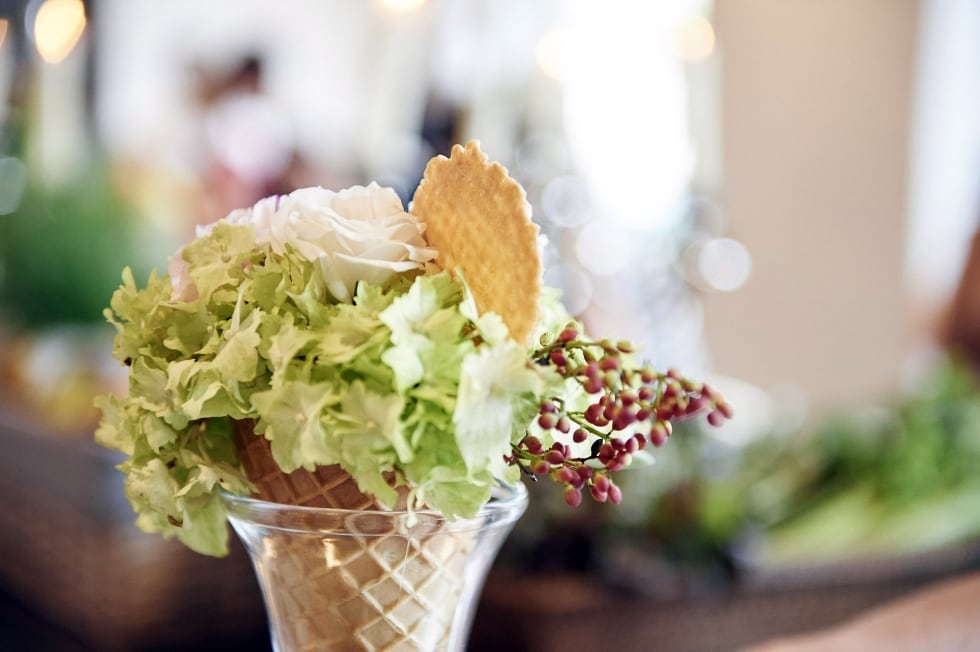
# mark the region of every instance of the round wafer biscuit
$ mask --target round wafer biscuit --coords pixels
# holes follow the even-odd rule
[[[541,290],[541,262],[537,242],[538,228],[531,220],[531,209],[524,190],[500,163],[489,161],[475,140],[464,146],[454,145],[449,158],[441,155],[430,160],[411,204],[411,212],[425,224],[425,238],[438,252],[437,262],[442,269],[462,273],[481,312],[491,311],[501,316],[513,339],[526,345],[538,320],[539,297]]]

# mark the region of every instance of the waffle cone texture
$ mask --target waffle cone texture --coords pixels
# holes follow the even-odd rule
[[[372,496],[362,493],[353,478],[338,465],[317,466],[312,472],[301,468],[289,473],[283,472],[273,458],[270,443],[264,436],[254,434],[254,421],[235,421],[235,441],[241,463],[248,478],[256,487],[253,497],[270,502],[297,506],[357,510],[383,510],[388,509]]]
[[[451,640],[453,620],[465,583],[467,560],[479,534],[475,530],[453,531],[442,520],[421,517],[413,525],[404,512],[389,512],[372,497],[360,492],[351,476],[335,465],[283,473],[272,458],[268,440],[253,433],[251,422],[236,423],[236,442],[245,472],[258,490],[252,497],[271,502],[302,507],[324,507],[342,511],[282,510],[282,523],[251,526],[232,521],[249,550],[263,589],[275,640],[281,644],[280,652],[449,650],[457,647]]]

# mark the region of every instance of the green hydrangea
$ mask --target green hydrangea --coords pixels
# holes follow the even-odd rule
[[[99,397],[103,415],[96,441],[127,455],[119,468],[126,474],[126,492],[142,529],[176,536],[194,550],[215,556],[226,553],[228,534],[219,488],[245,496],[253,489],[240,467],[232,435],[232,420],[256,419],[256,432],[270,439],[273,456],[284,471],[337,463],[352,474],[362,490],[391,505],[396,496],[385,474],[410,487],[412,500],[453,516],[471,516],[488,500],[495,479],[515,480],[519,470],[503,460],[535,416],[542,394],[561,379],[530,362],[526,350],[506,337],[506,330],[495,314],[478,315],[466,285],[444,272],[425,276],[418,271],[398,273],[382,286],[358,284],[351,303],[338,303],[327,290],[315,265],[289,248],[276,254],[268,244],[257,243],[253,226],[220,222],[182,251],[197,297],[175,298],[170,277],[152,275],[141,290],[127,269],[105,315],[117,330],[113,355],[130,369],[128,395]]]

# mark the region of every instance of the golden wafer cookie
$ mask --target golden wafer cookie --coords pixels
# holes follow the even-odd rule
[[[430,160],[412,202],[411,210],[425,225],[425,238],[438,252],[437,262],[442,269],[462,273],[481,312],[491,311],[500,315],[514,340],[526,345],[538,320],[539,297],[541,290],[541,262],[537,242],[538,228],[531,220],[531,209],[524,190],[498,162],[490,162],[475,140],[464,146],[454,145],[449,158],[439,156]]]

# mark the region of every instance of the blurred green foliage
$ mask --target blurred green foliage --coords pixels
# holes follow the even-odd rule
[[[584,503],[577,511],[541,511],[532,499],[532,519],[519,522],[512,546],[520,546],[513,562],[533,568],[597,572],[630,585],[633,577],[666,576],[723,582],[743,564],[778,566],[923,552],[980,538],[980,383],[973,367],[951,357],[943,357],[920,377],[913,391],[897,394],[886,404],[858,407],[826,417],[798,431],[766,433],[744,448],[721,445],[708,431],[687,422],[657,454],[658,464],[636,472],[619,507]],[[641,591],[656,590],[645,578]],[[648,495],[642,496],[642,484],[653,485]]]
[[[732,473],[710,474],[700,465],[692,462],[690,476],[653,499],[636,535],[653,542],[659,552],[674,560],[709,563],[714,556],[738,553],[757,563],[779,565],[920,552],[980,537],[980,449],[980,384],[971,366],[947,356],[921,377],[914,391],[897,396],[887,404],[861,407],[828,417],[800,432],[771,434],[742,451]]]
[[[738,515],[734,520],[752,524],[766,533],[763,558],[773,563],[830,559],[859,555],[879,555],[923,551],[980,536],[980,423],[980,383],[974,369],[964,362],[947,356],[919,380],[914,389],[885,405],[828,418],[808,432],[784,439],[780,447],[764,441],[748,451],[741,469],[733,479],[706,486],[705,514],[719,509],[710,502],[732,503],[731,511]]]
[[[0,214],[0,323],[16,328],[32,330],[64,324],[83,324],[102,321],[102,311],[120,280],[120,272],[126,264],[142,269],[134,245],[137,225],[129,208],[114,190],[107,165],[101,161],[94,161],[70,181],[56,185],[46,185],[40,182],[38,173],[28,167],[20,201],[12,213]],[[26,141],[24,129],[12,123],[5,134],[2,156],[22,159]]]

